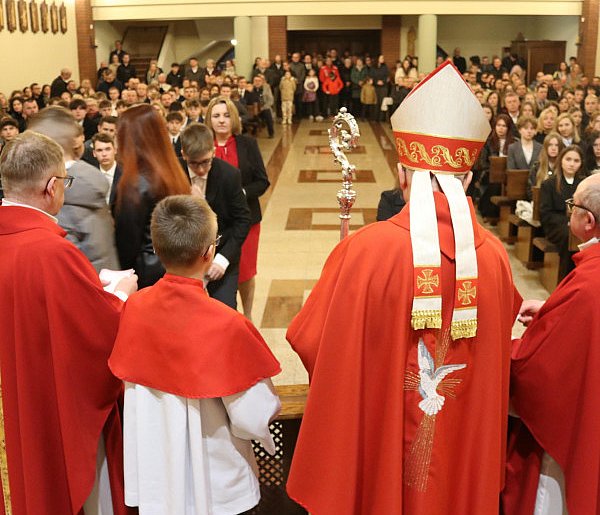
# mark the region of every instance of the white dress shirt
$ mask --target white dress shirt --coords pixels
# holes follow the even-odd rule
[[[117,164],[116,160],[111,167],[107,170],[104,170],[100,165],[100,170],[106,178],[109,184],[109,188],[107,192],[106,199],[107,204],[109,204],[112,187],[113,182],[114,180],[114,176]]]

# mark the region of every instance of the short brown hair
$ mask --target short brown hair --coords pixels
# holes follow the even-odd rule
[[[79,126],[69,110],[60,106],[50,106],[35,114],[28,123],[28,128],[34,131],[48,136],[61,146],[68,154],[72,154],[74,140],[79,134]]]
[[[231,132],[236,135],[242,133],[242,125],[240,119],[238,110],[234,103],[229,99],[223,96],[219,96],[212,99],[208,105],[206,114],[204,119],[207,126],[214,132],[211,119],[213,107],[218,104],[225,104],[231,120]]]
[[[5,194],[29,194],[38,191],[40,183],[47,180],[51,176],[56,174],[58,169],[64,169],[64,156],[63,151],[57,143],[45,135],[28,130],[7,143],[0,155],[0,174]]]
[[[522,116],[518,118],[517,123],[517,127],[519,130],[529,125],[534,129],[536,129],[537,125],[537,120],[534,118],[530,116]]]
[[[214,139],[212,132],[206,125],[198,123],[192,123],[185,128],[180,137],[181,139],[182,151],[187,157],[192,158],[198,157],[206,154],[214,150]]]
[[[109,134],[105,133],[96,133],[92,138],[92,148],[95,148],[95,144],[98,140],[99,141],[103,143],[109,143],[115,146],[115,142],[113,138]]]
[[[151,222],[151,236],[154,249],[165,267],[174,266],[190,266],[201,256],[206,252],[215,239],[217,228],[217,221],[216,216],[206,201],[196,196],[190,195],[173,195],[165,198],[157,204],[153,212]]]

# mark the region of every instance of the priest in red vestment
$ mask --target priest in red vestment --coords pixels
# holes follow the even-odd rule
[[[112,508],[115,514],[127,513],[123,498],[122,446],[121,427],[117,402],[122,390],[121,382],[110,373],[107,363],[117,331],[122,300],[104,291],[97,274],[89,261],[73,244],[64,239],[66,233],[57,225],[55,216],[63,204],[64,191],[73,180],[66,174],[62,149],[47,137],[28,131],[7,144],[0,157],[0,170],[5,197],[0,208],[0,325],[2,332],[0,351],[0,453],[1,513],[17,515],[49,514],[78,515],[88,509],[92,513]],[[124,298],[135,290],[137,278],[122,280],[116,287]],[[107,467],[99,467],[99,453],[107,458]],[[88,500],[93,489],[100,492],[99,499]]]
[[[600,513],[600,322],[597,299],[600,288],[600,175],[593,175],[580,183],[572,199],[568,202],[571,232],[584,242],[573,257],[576,267],[560,284],[545,303],[523,303],[523,314],[527,322],[533,313],[533,319],[523,336],[514,346],[511,371],[511,399],[514,410],[520,419],[513,427],[510,435],[506,487],[503,497],[503,506],[505,515],[523,515],[561,513],[584,515]]]
[[[490,514],[497,513],[504,472],[511,328],[521,302],[513,284],[508,258],[500,242],[476,222],[472,204],[464,194],[473,174],[469,172],[490,130],[476,99],[452,64],[446,62],[418,85],[395,112],[392,121],[400,161],[399,174],[401,188],[409,204],[390,220],[369,225],[341,242],[329,257],[319,280],[304,306],[289,328],[287,337],[310,374],[310,391],[287,485],[288,493],[314,515],[407,515]]]

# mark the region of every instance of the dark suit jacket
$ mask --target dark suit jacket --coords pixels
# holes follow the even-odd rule
[[[217,216],[218,232],[222,237],[217,252],[223,255],[233,265],[238,265],[242,246],[250,227],[250,212],[242,188],[241,175],[238,169],[218,158],[214,158],[207,178],[206,189],[206,201]],[[179,160],[188,178],[190,177],[188,172],[187,163],[183,160]]]
[[[58,77],[54,79],[51,85],[51,97],[60,97],[60,96],[63,92],[67,91],[67,83],[63,80],[61,76],[59,75]]]
[[[527,163],[520,140],[508,146],[507,163],[507,169],[530,169],[531,165],[538,160],[539,154],[542,148],[541,144],[534,140],[533,143],[533,150],[531,160]]]
[[[236,135],[235,139],[237,147],[238,160],[238,164],[241,174],[242,186],[246,195],[246,199],[250,210],[250,219],[251,225],[255,224],[261,221],[262,215],[259,201],[259,197],[264,194],[270,184],[267,175],[262,157],[255,139],[244,135]]]
[[[181,146],[181,140],[179,135],[174,143],[172,143],[175,152],[178,158],[180,158],[182,157]],[[168,136],[171,138],[171,135]]]
[[[401,190],[397,189],[390,190],[382,191],[377,213],[377,221],[381,221],[386,220],[399,213],[406,204]]]

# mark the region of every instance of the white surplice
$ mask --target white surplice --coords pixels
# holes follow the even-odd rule
[[[125,501],[128,506],[139,506],[140,515],[234,515],[248,510],[258,504],[260,497],[256,463],[250,440],[258,440],[269,453],[274,454],[275,447],[269,428],[269,422],[280,410],[280,403],[269,379],[264,379],[243,392],[222,398],[192,399],[181,397],[125,381],[124,432]]]
[[[542,460],[539,480],[536,498],[536,503],[533,515],[568,515],[566,504],[564,475],[559,464],[548,454],[544,452]]]

